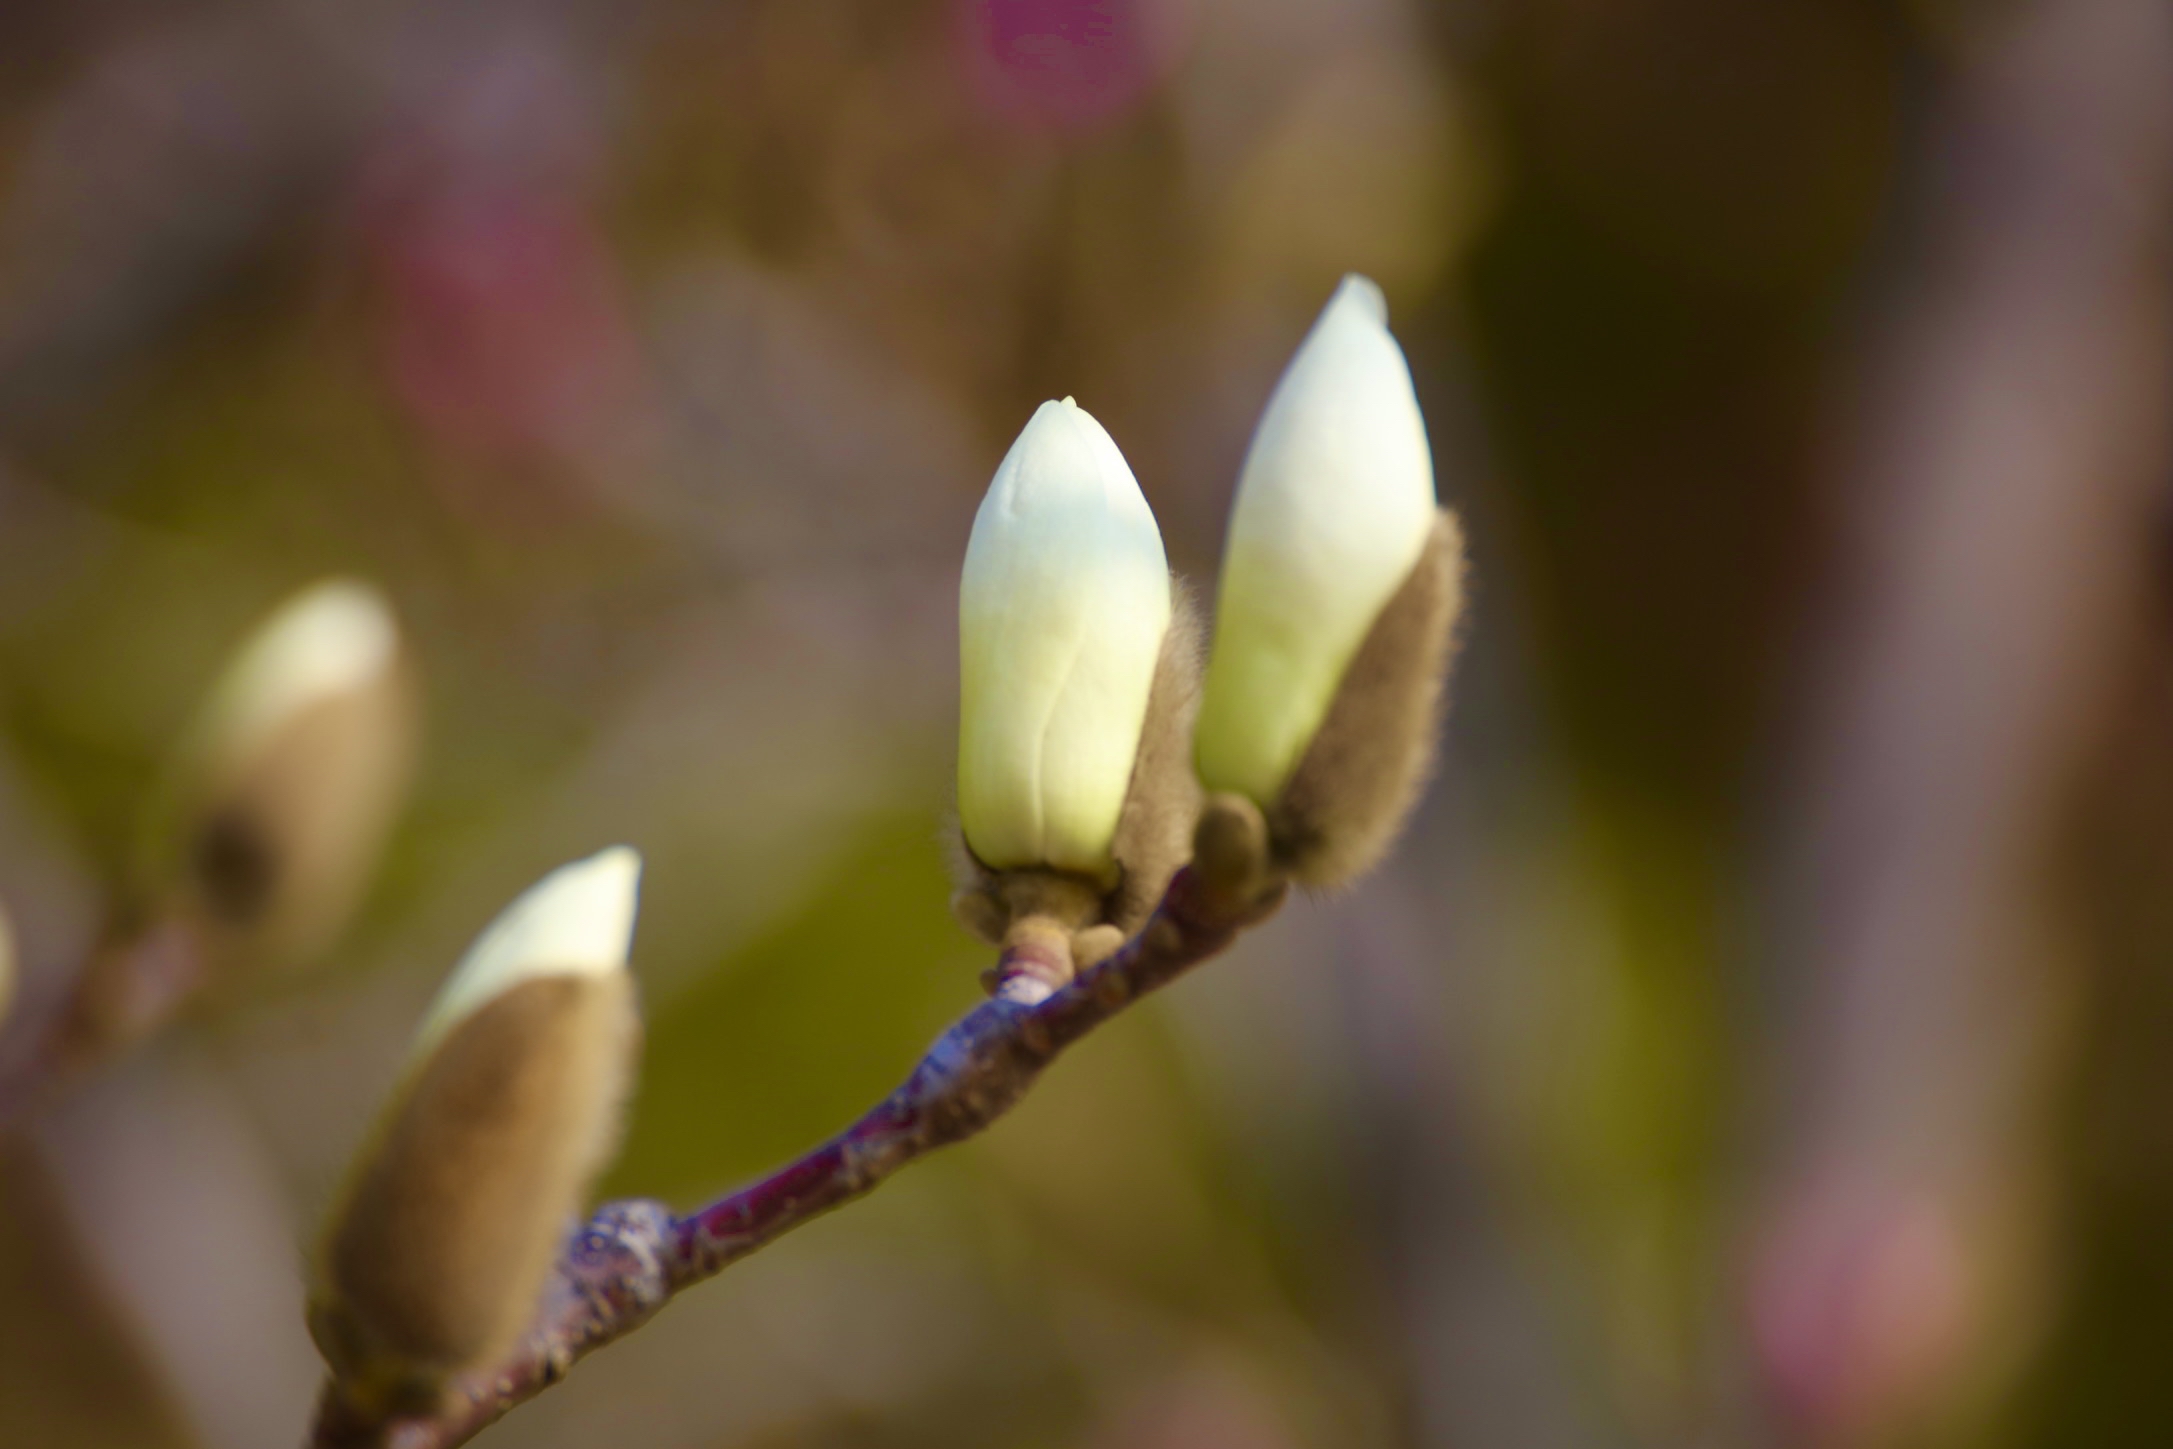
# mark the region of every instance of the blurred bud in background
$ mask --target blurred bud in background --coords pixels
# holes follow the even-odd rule
[[[1867,1441],[1922,1405],[1929,1387],[1941,1383],[1966,1345],[1971,1318],[1980,1307],[1971,1280],[1972,1264],[1953,1213],[1933,1185],[1866,1181],[1828,1185],[1807,1195],[1776,1229],[1753,1269],[1751,1328],[1781,1408],[1819,1443],[1849,1444]]]
[[[627,960],[637,905],[640,857],[623,845],[554,871],[507,908],[475,943],[440,993],[417,1036],[406,1071],[357,1164],[325,1237],[310,1309],[312,1334],[358,1404],[426,1404],[445,1378],[508,1348],[533,1311],[551,1262],[597,1173],[615,1151],[638,1049],[639,1021]]]
[[[280,607],[244,644],[217,685],[183,748],[167,807],[155,816],[151,845],[152,902],[176,901],[221,957],[288,961],[321,950],[344,923],[362,892],[408,781],[418,723],[416,690],[391,610],[377,590],[352,580],[334,580],[315,585]]]
[[[1267,405],[1246,458],[1230,523],[1198,738],[1199,771],[1207,787],[1242,793],[1269,810],[1277,844],[1301,879],[1320,886],[1345,882],[1375,861],[1412,803],[1431,759],[1449,635],[1459,603],[1461,544],[1452,524],[1436,508],[1430,452],[1408,367],[1386,324],[1386,302],[1372,281],[1346,276],[1289,366]]]

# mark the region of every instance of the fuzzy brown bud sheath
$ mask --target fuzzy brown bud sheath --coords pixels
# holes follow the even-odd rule
[[[639,860],[623,846],[558,871],[523,896],[487,931],[446,986],[420,1034],[410,1065],[357,1164],[325,1237],[310,1305],[310,1328],[334,1375],[337,1391],[361,1418],[428,1410],[448,1378],[504,1352],[534,1312],[547,1273],[596,1174],[614,1151],[639,1032],[627,961]]]
[[[407,781],[417,727],[413,681],[390,610],[375,589],[336,579],[305,590],[274,613],[240,649],[196,722],[150,834],[153,907],[159,914],[184,913],[218,962],[292,959],[319,951],[343,923],[359,896]]]
[[[1452,515],[1441,511],[1418,562],[1376,619],[1340,682],[1326,717],[1287,782],[1265,810],[1277,863],[1302,885],[1324,889],[1348,883],[1368,871],[1388,853],[1431,773],[1442,720],[1462,598],[1463,557],[1460,532]]]
[[[1202,629],[1198,610],[1182,581],[1173,580],[1170,622],[1162,644],[1138,751],[1111,851],[1121,871],[1118,887],[1106,896],[1100,920],[1115,932],[1109,950],[1145,922],[1173,877],[1192,855],[1193,837],[1203,798],[1192,761],[1192,738],[1198,707],[1202,653]]]

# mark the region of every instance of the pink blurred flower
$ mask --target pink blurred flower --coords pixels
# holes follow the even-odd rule
[[[1173,66],[1186,7],[1175,0],[955,0],[957,44],[979,100],[993,114],[1011,122],[1073,135],[1098,130],[1125,116]]]
[[[1754,1264],[1750,1308],[1754,1341],[1765,1378],[1782,1407],[1821,1438],[1849,1442],[1906,1414],[1926,1398],[1954,1366],[1965,1337],[1971,1284],[1968,1258],[1954,1219],[1942,1199],[1926,1189],[1861,1183],[1814,1191],[1784,1216]]]
[[[401,206],[373,238],[377,279],[383,288],[379,332],[384,365],[394,393],[413,418],[442,445],[486,462],[515,465],[581,460],[599,428],[632,391],[636,352],[611,259],[593,221],[575,199],[551,193],[452,187]]]
[[[454,72],[460,83],[421,107],[410,129],[387,142],[362,179],[358,221],[375,310],[371,320],[379,365],[395,401],[451,469],[436,476],[456,505],[496,522],[544,522],[586,509],[627,464],[649,409],[647,378],[623,280],[590,199],[598,146],[584,93],[547,48],[515,46]]]

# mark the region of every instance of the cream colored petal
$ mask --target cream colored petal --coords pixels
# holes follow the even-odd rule
[[[1156,522],[1120,452],[1096,420],[1068,399],[1042,404],[1000,466],[976,519],[960,582],[961,712],[959,808],[968,843],[984,862],[998,868],[1046,865],[1098,874],[1107,868],[1170,607],[1167,564]]]

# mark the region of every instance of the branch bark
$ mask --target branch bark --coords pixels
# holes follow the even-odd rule
[[[0,1137],[11,1133],[88,1071],[136,1046],[171,1020],[206,984],[206,952],[200,933],[183,918],[174,915],[134,930],[111,930],[58,1000],[48,1006],[45,1018],[25,1032],[23,1053],[0,1068]]]
[[[1052,991],[1031,963],[1000,961],[990,983],[991,997],[944,1032],[898,1088],[843,1133],[767,1177],[683,1217],[652,1200],[607,1203],[573,1238],[551,1276],[532,1327],[504,1362],[455,1382],[433,1415],[385,1419],[355,1406],[335,1380],[325,1387],[308,1449],[452,1449],[561,1379],[580,1358],[644,1324],[676,1295],[825,1212],[864,1195],[928,1151],[975,1136],[1009,1111],[1063,1049],[1192,967],[1226,949],[1240,932],[1275,912],[1287,886],[1271,862],[1259,813],[1234,802],[1216,802],[1201,821],[1194,861],[1175,877],[1151,918],[1118,952]]]

